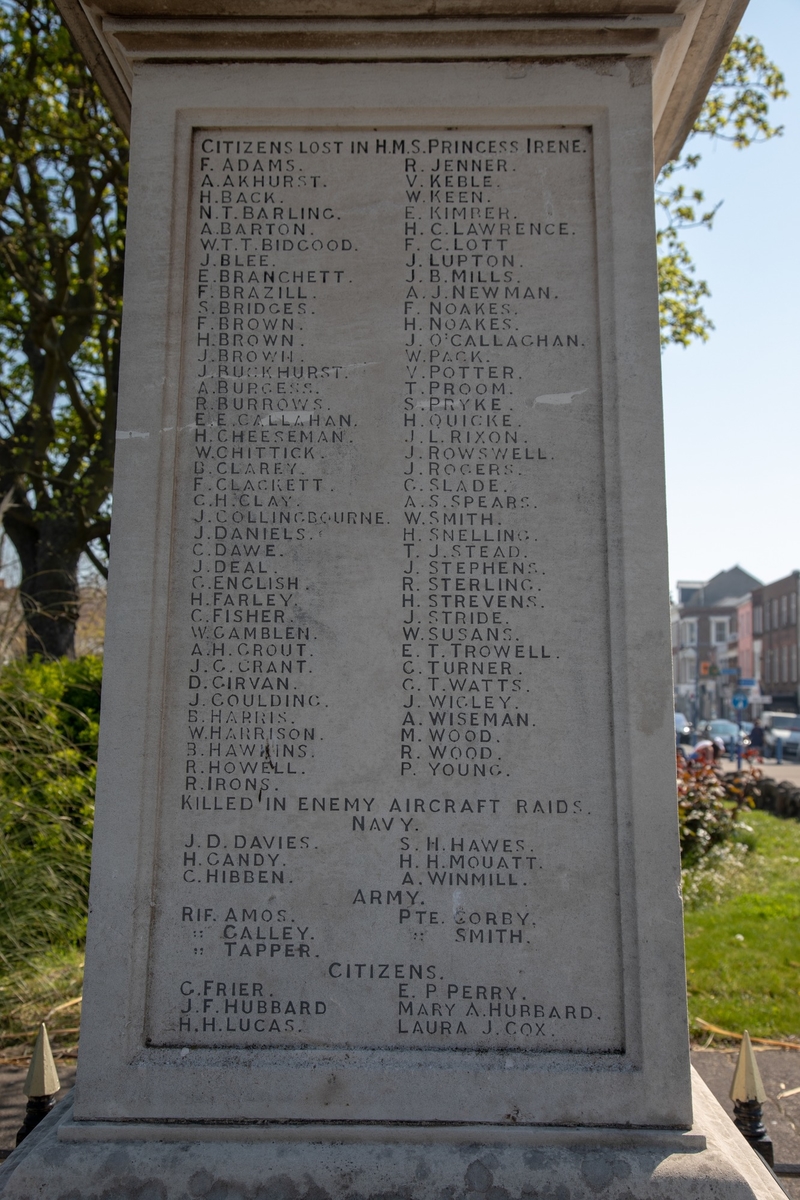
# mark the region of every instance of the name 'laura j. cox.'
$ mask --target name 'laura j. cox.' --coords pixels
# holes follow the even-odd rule
[[[365,986],[376,1005],[376,1012],[395,1034],[432,1036],[519,1035],[524,1038],[553,1037],[572,1022],[602,1021],[597,1008],[587,1003],[525,994],[522,987],[489,983],[444,981],[439,965],[430,964],[332,961],[327,966],[326,977],[347,988]],[[331,1004],[335,991],[326,1000],[284,995],[261,980],[205,979],[185,979],[180,985],[178,1032],[255,1033],[324,1036],[322,1017],[331,1017],[338,1005]],[[255,1021],[236,1019],[240,1017],[256,1017]]]

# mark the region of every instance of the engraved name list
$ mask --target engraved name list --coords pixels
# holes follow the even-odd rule
[[[301,1047],[419,1047],[529,1051],[613,1051],[622,1048],[622,1001],[612,744],[592,141],[586,128],[436,131],[196,130],[193,137],[183,335],[181,404],[147,1028],[150,1045]]]

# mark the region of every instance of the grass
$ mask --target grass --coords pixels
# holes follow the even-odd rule
[[[80,945],[85,931],[94,801],[101,660],[89,657],[71,662],[44,663],[40,661],[11,663],[0,670],[0,969],[8,975],[25,968],[33,956],[57,947],[67,949]]]
[[[80,949],[55,950],[32,957],[26,965],[5,973],[0,978],[0,1065],[20,1064],[28,1061],[40,1022],[45,1021],[56,1059],[71,1059],[76,1055],[81,1012],[80,998],[82,989],[84,956]]]
[[[739,1033],[746,1027],[755,1036],[800,1041],[800,823],[757,811],[746,814],[748,849],[736,848],[706,866],[687,873],[685,927],[689,1012],[694,1036],[706,1037],[696,1018]]]
[[[40,1021],[46,1021],[57,1056],[75,1052],[80,1017],[83,958],[81,947],[85,931],[94,801],[94,788],[102,662],[99,658],[85,657],[72,662],[13,662],[0,669],[0,1061],[11,1062],[28,1057]]]

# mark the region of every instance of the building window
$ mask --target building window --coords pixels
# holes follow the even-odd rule
[[[763,654],[763,676],[765,684],[769,684],[771,682],[770,661],[771,652],[769,650],[765,650]]]
[[[778,629],[778,597],[772,599],[771,604],[771,626],[773,630]]]
[[[763,633],[763,611],[760,605],[753,608],[753,627],[754,633],[759,634]]]
[[[727,621],[714,621],[714,640],[716,644],[727,642]]]
[[[790,624],[795,625],[797,622],[797,594],[793,591],[789,597],[789,620]]]
[[[684,645],[693,646],[697,644],[697,624],[696,620],[686,620],[682,622],[683,636]]]
[[[794,644],[790,649],[790,681],[793,683],[797,683],[797,648]]]
[[[781,627],[785,627],[788,620],[788,597],[785,595],[780,598],[780,619]]]
[[[784,646],[780,650],[781,662],[781,682],[788,682],[788,648]]]

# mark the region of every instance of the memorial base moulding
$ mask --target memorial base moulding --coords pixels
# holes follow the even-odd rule
[[[0,1169],[0,1195],[9,1200],[201,1200],[363,1200],[391,1197],[419,1200],[676,1200],[786,1200],[777,1180],[743,1138],[700,1079],[693,1074],[695,1123],[690,1132],[658,1130],[512,1128],[490,1130],[472,1126],[391,1127],[227,1126],[188,1130],[180,1125],[82,1126],[72,1120],[70,1097],[63,1101]]]

